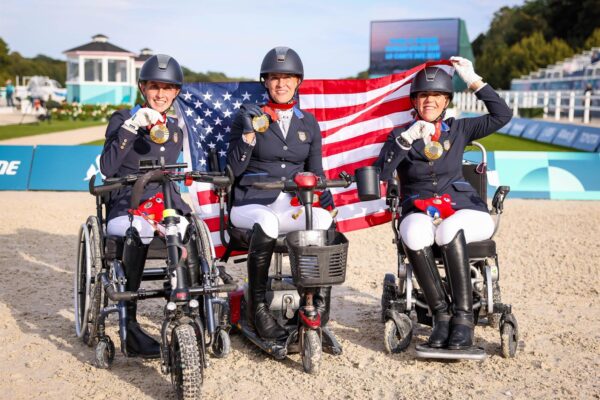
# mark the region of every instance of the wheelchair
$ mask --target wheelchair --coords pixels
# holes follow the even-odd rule
[[[185,168],[186,164],[165,165],[163,159],[140,165],[140,174],[105,180],[103,185],[95,186],[95,176],[89,181],[89,192],[96,197],[96,215],[89,216],[79,229],[78,251],[74,287],[75,330],[77,337],[90,347],[94,347],[95,365],[99,368],[110,368],[115,356],[115,345],[106,331],[106,318],[113,313],[118,314],[121,351],[127,358],[126,340],[127,302],[152,298],[164,298],[167,302],[164,308],[164,319],[161,326],[161,372],[170,376],[178,398],[199,398],[205,369],[208,365],[207,347],[211,349],[213,356],[220,358],[227,356],[231,348],[229,333],[228,301],[218,294],[235,290],[237,285],[220,283],[215,254],[208,227],[198,215],[191,213],[190,226],[186,234],[198,250],[199,272],[199,285],[193,285],[183,259],[183,245],[176,228],[179,216],[166,214],[162,224],[165,228],[160,235],[157,231],[147,247],[147,260],[165,260],[165,267],[143,268],[142,282],[151,281],[163,281],[163,287],[158,289],[140,287],[137,291],[127,291],[123,262],[125,237],[107,235],[106,230],[110,193],[126,186],[133,186],[131,204],[131,210],[137,209],[146,184],[153,182],[161,183],[166,211],[171,209],[171,197],[165,186],[171,182],[185,181],[187,185],[195,181],[209,182],[219,186],[230,185],[227,177],[197,172],[178,173],[174,170]]]
[[[389,353],[398,353],[403,351],[410,345],[413,334],[413,321],[422,324],[432,326],[432,316],[421,290],[415,287],[416,280],[413,276],[412,268],[405,253],[399,230],[401,210],[398,186],[389,185],[386,200],[392,215],[392,225],[397,252],[398,274],[387,273],[384,278],[381,302],[382,308],[381,321],[385,323],[384,340],[385,349]],[[492,238],[498,230],[503,209],[503,203],[510,190],[509,186],[499,186],[493,198],[490,213],[495,218],[495,229],[491,239],[475,242],[467,243],[473,291],[473,310],[475,323],[499,328],[501,344],[501,355],[506,358],[515,357],[519,339],[518,325],[511,306],[502,302],[499,282],[500,278],[498,256],[495,242]],[[477,141],[470,144],[482,152],[482,160],[480,164],[463,161],[463,175],[476,189],[487,204],[486,152],[484,147]],[[473,359],[480,360],[487,356],[479,347],[474,351],[433,351],[428,346],[416,345],[416,355],[420,358]],[[444,271],[440,249],[434,243],[433,250],[436,262],[440,271]],[[443,284],[448,294],[448,283],[442,273]]]

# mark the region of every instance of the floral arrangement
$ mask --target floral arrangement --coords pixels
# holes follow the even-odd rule
[[[89,121],[107,121],[114,112],[126,108],[130,108],[130,105],[126,104],[115,105],[109,104],[94,105],[74,103],[58,103],[54,104],[47,104],[47,107],[53,120],[66,120]]]

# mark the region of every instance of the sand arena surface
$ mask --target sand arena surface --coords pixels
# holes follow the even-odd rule
[[[521,344],[516,359],[501,358],[498,330],[487,327],[476,327],[476,344],[484,348],[489,356],[484,362],[438,362],[415,360],[414,344],[425,340],[429,332],[427,327],[418,328],[408,351],[397,355],[386,355],[383,344],[383,326],[379,321],[383,274],[395,271],[396,257],[389,224],[348,234],[350,250],[346,284],[334,288],[331,326],[344,347],[344,353],[337,357],[325,354],[319,376],[313,377],[303,373],[299,354],[280,362],[261,352],[238,334],[232,336],[233,352],[225,359],[210,358],[211,365],[205,372],[203,395],[206,399],[259,399],[344,398],[433,399],[460,398],[501,399],[600,398],[600,281],[598,277],[600,260],[600,202],[530,201],[513,199],[509,196],[497,241],[500,260],[503,301],[512,304],[521,331]],[[126,359],[118,352],[111,370],[99,370],[93,366],[94,352],[74,336],[72,286],[78,228],[95,209],[94,198],[87,193],[59,192],[0,192],[0,371],[0,399],[167,399],[174,398],[169,376],[161,375],[158,360]],[[141,302],[142,325],[157,337],[164,299]],[[110,335],[118,346],[115,317],[111,317],[108,324]],[[229,268],[240,279],[245,275],[243,263]]]

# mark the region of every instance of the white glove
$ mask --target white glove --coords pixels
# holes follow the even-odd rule
[[[462,57],[452,56],[450,59],[456,71],[462,80],[466,83],[467,87],[469,87],[474,83],[482,80],[482,77],[475,73],[473,65],[471,61]]]
[[[421,120],[415,122],[412,126],[399,135],[410,145],[416,140],[421,139],[427,144],[431,141],[431,137],[435,134],[435,127],[432,123]]]
[[[123,124],[123,128],[135,134],[137,133],[138,129],[154,124],[162,119],[162,115],[158,112],[153,109],[145,107],[138,110],[130,119],[126,120]]]

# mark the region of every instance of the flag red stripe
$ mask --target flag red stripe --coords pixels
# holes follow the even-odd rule
[[[353,138],[342,141],[322,145],[323,158],[329,156],[342,153],[360,148],[366,145],[385,142],[390,131],[389,127],[384,129],[371,132],[367,132]]]
[[[318,121],[333,120],[346,117],[360,112],[380,102],[381,102],[381,105],[372,109],[368,112],[366,114],[379,110],[379,107],[389,103],[396,103],[398,108],[407,109],[412,107],[409,96],[405,96],[389,100],[382,101],[385,97],[398,90],[403,86],[402,86],[364,103],[340,107],[323,108],[307,109],[306,111],[313,113]]]
[[[356,168],[359,168],[365,166],[369,166],[373,164],[377,157],[372,157],[356,162],[352,163],[348,163],[344,165],[323,171],[328,179],[338,179],[340,172],[345,172],[351,175],[353,175]]]
[[[197,194],[198,200],[201,205],[213,204],[219,202],[219,199],[217,195],[214,190],[204,190],[197,192]]]
[[[357,189],[349,189],[351,190],[346,190],[342,192],[337,193],[333,195],[336,207],[340,207],[346,205],[353,204],[359,202],[358,193]],[[386,194],[386,184],[381,182],[380,187],[380,193]]]
[[[441,65],[451,65],[450,61],[443,60],[441,61],[432,61],[422,64],[402,73],[389,75],[377,78],[372,78],[367,80],[355,79],[336,80],[332,79],[328,80],[305,80],[300,87],[300,95],[307,95],[342,94],[359,94],[363,92],[380,88],[391,83],[402,79],[415,73],[428,66]]]
[[[338,126],[334,128],[323,130],[321,135],[325,138],[339,131],[349,125],[350,125],[386,116],[394,113],[406,111],[411,108],[411,103],[409,97],[405,97],[392,101],[383,103],[360,115],[343,125]]]

